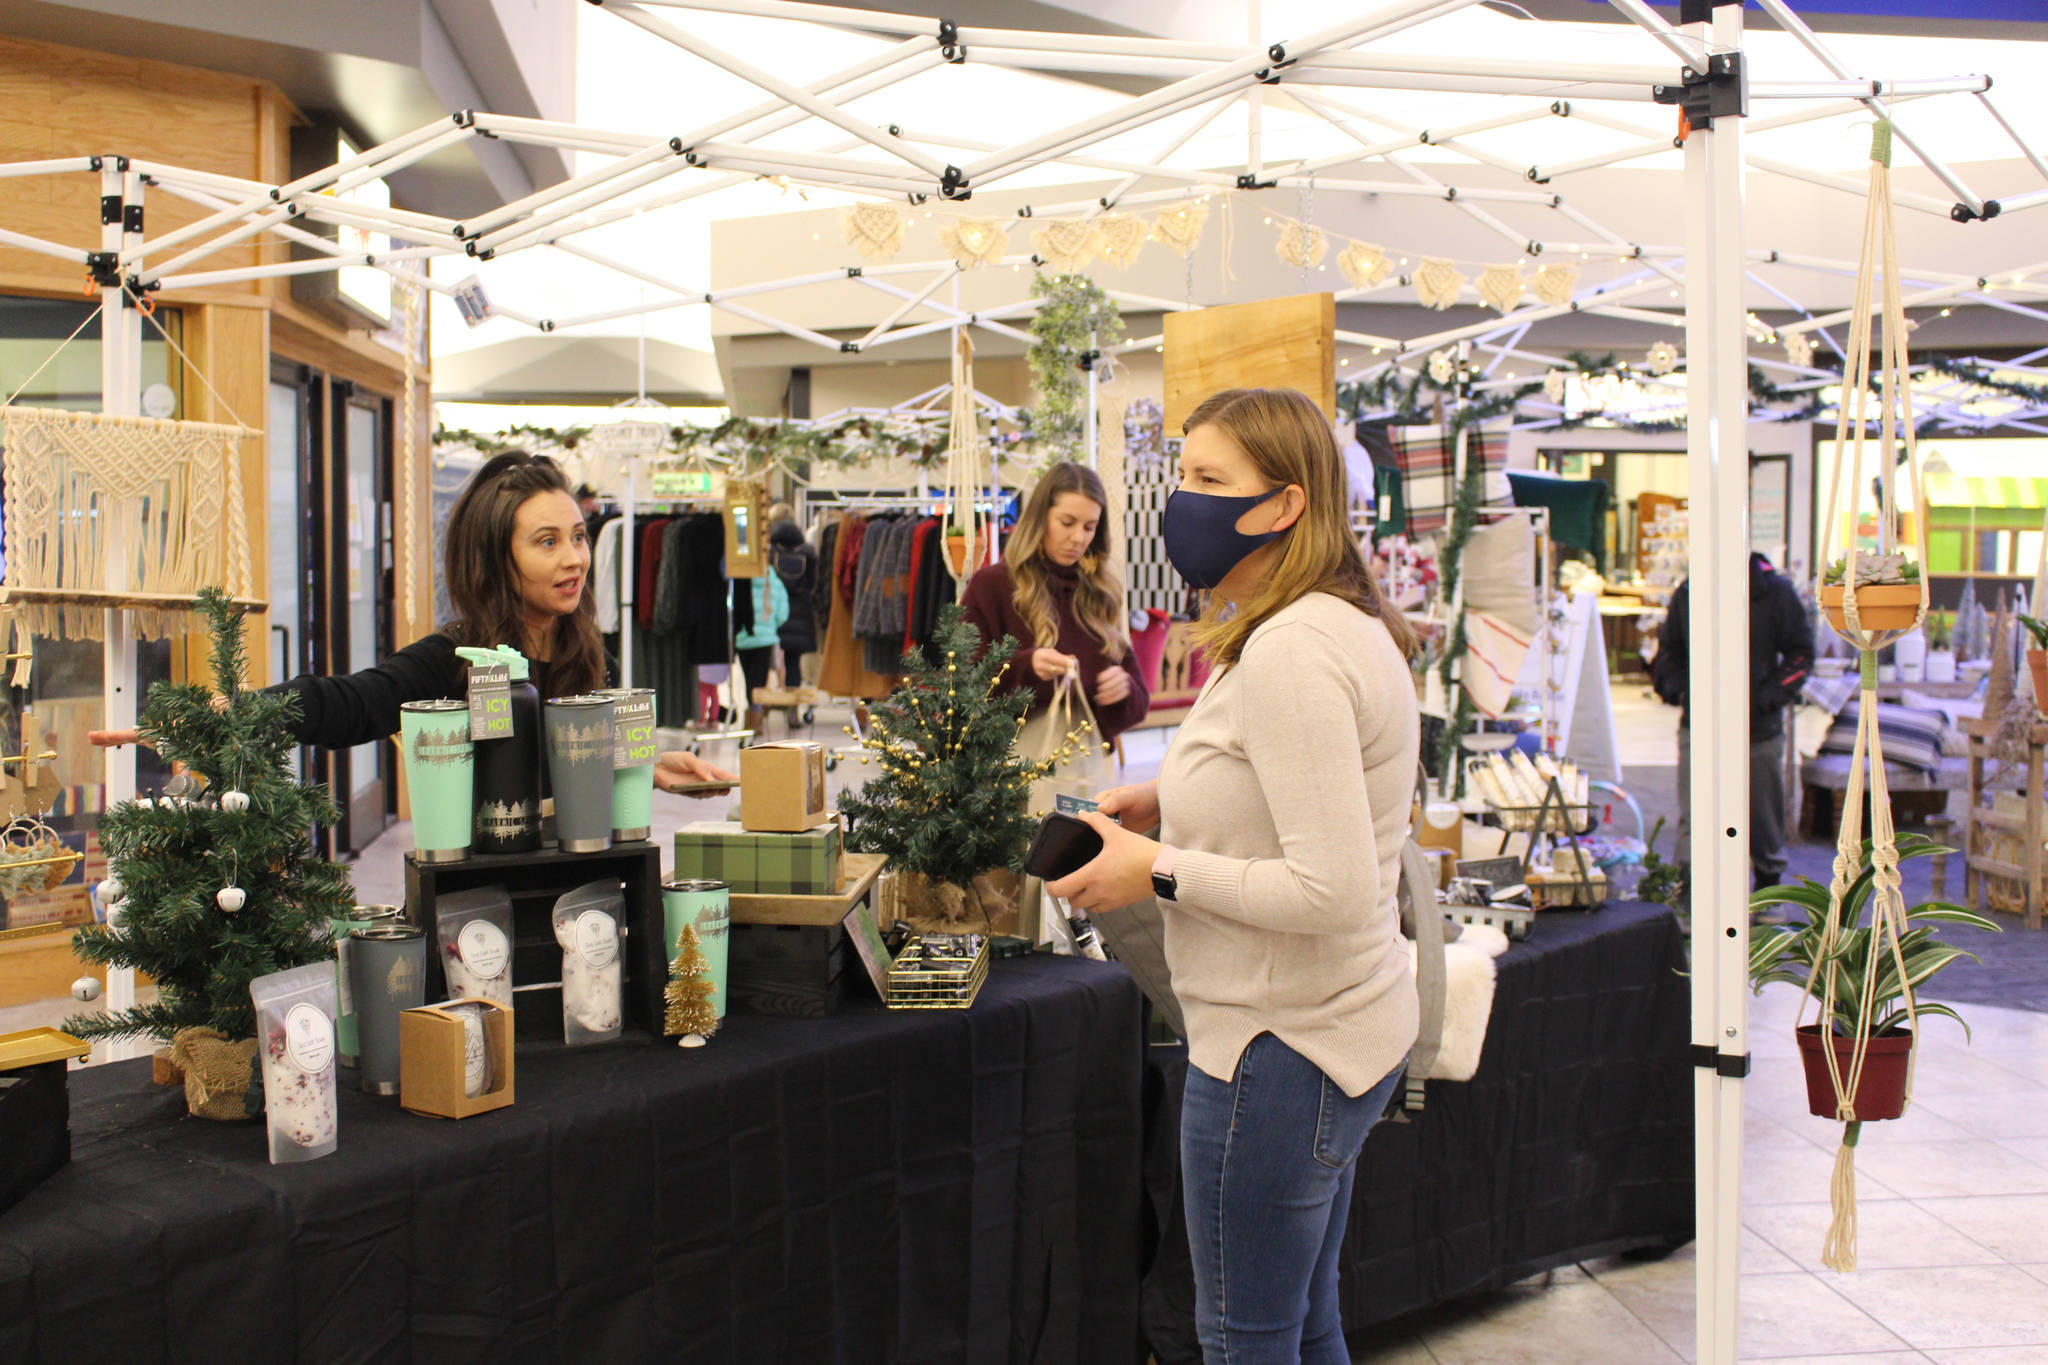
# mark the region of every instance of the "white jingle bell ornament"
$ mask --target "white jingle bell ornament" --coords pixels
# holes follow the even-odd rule
[[[96,978],[89,976],[83,976],[72,983],[71,992],[75,998],[83,1002],[90,1002],[96,1000],[102,992],[102,983]]]
[[[219,803],[222,810],[232,813],[245,812],[250,806],[250,797],[240,790],[227,790],[220,795]]]
[[[109,905],[121,898],[125,890],[124,886],[117,878],[108,877],[96,885],[95,894],[101,905]]]
[[[216,896],[216,903],[223,912],[234,913],[243,909],[246,902],[246,893],[242,888],[234,886],[222,887]]]
[[[108,927],[113,928],[117,927],[123,922],[128,902],[124,897],[108,903],[105,907],[104,914],[104,921]]]
[[[134,804],[137,808],[145,810],[153,809],[154,804],[151,798],[142,797],[135,799]]]

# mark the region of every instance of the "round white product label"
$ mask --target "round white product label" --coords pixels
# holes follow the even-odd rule
[[[575,925],[576,948],[586,963],[594,968],[602,968],[610,965],[616,960],[618,951],[618,935],[614,918],[603,911],[589,910],[579,915]]]
[[[176,393],[169,385],[159,382],[147,386],[141,395],[140,404],[143,415],[151,418],[162,419],[171,417],[176,410],[177,402]]]
[[[474,976],[481,980],[495,979],[505,973],[509,958],[509,943],[504,931],[495,924],[485,920],[470,920],[458,933],[458,947],[464,964]]]
[[[328,1016],[313,1005],[301,1003],[290,1007],[285,1018],[286,1050],[293,1063],[306,1073],[322,1072],[332,1063],[334,1052],[334,1033],[332,1023]]]

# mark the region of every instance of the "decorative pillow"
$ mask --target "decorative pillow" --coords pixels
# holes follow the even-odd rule
[[[1877,717],[1886,762],[1916,768],[1932,776],[1940,770],[1945,736],[1949,728],[1947,717],[1940,710],[1920,709],[1879,702]],[[1853,754],[1861,703],[1860,698],[1842,708],[1822,744],[1821,753]]]
[[[1534,526],[1528,512],[1519,512],[1472,531],[1463,552],[1459,572],[1467,609],[1488,613],[1530,640],[1536,635],[1540,620],[1537,602]]]

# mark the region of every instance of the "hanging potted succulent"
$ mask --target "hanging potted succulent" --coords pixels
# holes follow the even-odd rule
[[[2031,674],[2037,711],[2048,713],[2048,622],[2020,613],[2017,618],[2034,639],[2034,645],[2026,650],[2026,657]]]
[[[1783,904],[1803,914],[1803,922],[1758,925],[1752,930],[1749,971],[1753,991],[1778,982],[1798,985],[1821,1006],[1821,1019],[1796,1029],[1812,1114],[1831,1119],[1846,1117],[1836,1092],[1836,1076],[1847,1082],[1851,1123],[1899,1118],[1905,1105],[1913,1034],[1907,1026],[1915,1016],[1944,1015],[1968,1026],[1949,1005],[1911,999],[1930,979],[1957,960],[1975,956],[1936,938],[1933,925],[1952,922],[1997,933],[1999,925],[1961,906],[1933,900],[1905,909],[1906,931],[1897,941],[1897,955],[1865,919],[1876,883],[1871,841],[1865,840],[1862,864],[1845,892],[1833,944],[1829,942],[1829,887],[1810,880],[1758,890],[1751,899],[1752,911]],[[1905,835],[1896,840],[1899,863],[1953,851],[1925,836]],[[1855,1065],[1859,1037],[1867,1039],[1859,1076]]]
[[[1899,552],[1856,556],[1855,599],[1862,628],[1870,631],[1910,630],[1917,619],[1922,601],[1920,566]],[[1844,600],[1847,559],[1838,559],[1829,564],[1818,599],[1832,626],[1839,632],[1849,631]]]

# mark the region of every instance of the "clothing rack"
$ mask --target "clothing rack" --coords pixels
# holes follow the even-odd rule
[[[623,618],[629,619],[633,613],[636,576],[633,571],[629,548],[633,542],[635,514],[640,511],[659,512],[723,509],[723,497],[695,496],[678,498],[644,499],[637,496],[638,460],[627,461],[627,484],[625,497],[612,499],[620,509],[622,546],[619,565],[621,610]],[[622,685],[629,685],[632,677],[631,628],[622,628],[620,635],[620,677]],[[595,555],[594,543],[590,550]]]

